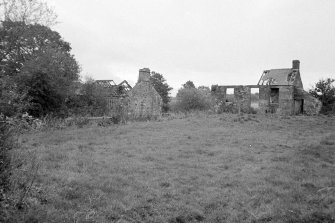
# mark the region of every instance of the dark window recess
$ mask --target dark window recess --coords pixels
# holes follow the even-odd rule
[[[270,103],[279,103],[279,88],[271,88],[270,95]]]

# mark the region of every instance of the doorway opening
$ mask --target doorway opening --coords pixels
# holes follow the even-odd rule
[[[270,103],[273,104],[278,104],[279,102],[279,88],[271,88],[270,95]]]

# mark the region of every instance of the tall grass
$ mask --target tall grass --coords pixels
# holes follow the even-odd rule
[[[157,121],[133,122],[123,125],[113,125],[102,127],[87,124],[81,128],[52,129],[33,134],[25,133],[18,139],[24,146],[24,150],[36,155],[38,162],[37,175],[21,210],[16,213],[18,221],[53,222],[301,222],[334,222],[335,212],[335,176],[334,167],[335,151],[333,139],[335,128],[335,119],[322,117],[290,117],[250,115],[214,114],[200,112],[172,114]],[[27,161],[26,168],[31,168]]]
[[[0,124],[0,222],[19,222],[23,219],[19,218],[22,216],[21,210],[29,210],[33,202],[32,200],[37,196],[34,195],[35,183],[38,173],[39,162],[36,155],[28,150],[24,150],[19,144],[17,140],[17,135],[21,132],[20,126],[3,121]]]

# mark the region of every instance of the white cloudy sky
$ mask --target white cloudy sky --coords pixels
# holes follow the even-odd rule
[[[48,4],[54,7],[58,15],[59,24],[53,27],[72,45],[72,50],[82,67],[82,75],[89,75],[96,79],[114,79],[117,83],[125,79],[134,84],[137,80],[139,68],[147,67],[163,74],[176,93],[177,89],[188,80],[192,80],[197,86],[201,85],[210,86],[214,84],[256,84],[263,70],[274,68],[290,68],[293,59],[299,59],[301,63],[301,71],[304,85],[307,89],[320,78],[331,77],[335,78],[335,1],[329,0],[144,0],[47,0]]]

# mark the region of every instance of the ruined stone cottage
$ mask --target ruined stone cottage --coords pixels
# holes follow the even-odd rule
[[[158,92],[156,91],[154,87],[150,82],[150,69],[144,68],[139,70],[139,74],[138,81],[129,93],[129,112],[130,118],[137,119],[154,119],[160,116],[161,114],[162,103],[162,99]]]
[[[108,108],[108,113],[104,115],[117,117],[120,121],[124,121],[125,118],[126,120],[126,115],[128,112],[128,95],[129,91],[133,88],[125,80],[118,84],[117,84],[112,80],[96,80],[95,83],[97,87],[96,90],[98,90],[100,95],[106,99]]]
[[[108,116],[116,117],[122,121],[129,118],[134,119],[140,119],[144,120],[149,119],[155,119],[161,115],[162,99],[161,97],[150,82],[150,69],[144,68],[139,70],[139,74],[138,81],[133,88],[129,85],[127,81],[124,81],[117,85],[114,81],[110,80],[97,80],[96,83],[103,92],[103,97],[105,97],[108,102]]]
[[[226,85],[222,86],[214,85],[212,87],[212,93],[215,97],[219,106],[224,107],[228,104],[233,106],[244,112],[249,112],[251,109],[251,102],[252,98],[251,91],[253,89],[258,89],[257,99],[257,110],[261,113],[268,113],[287,114],[289,115],[306,113],[311,114],[318,114],[321,108],[321,102],[319,101],[307,92],[303,90],[303,86],[300,71],[300,62],[297,60],[293,60],[292,68],[276,69],[265,70],[261,76],[257,85]],[[227,89],[232,88],[234,96],[232,100],[229,101],[227,95]]]

